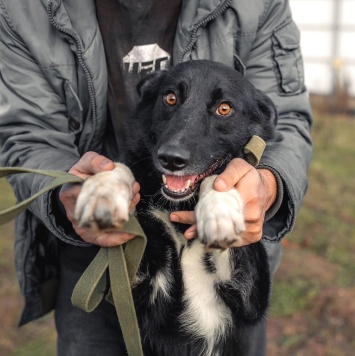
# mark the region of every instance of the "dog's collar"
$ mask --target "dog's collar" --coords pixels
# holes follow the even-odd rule
[[[253,135],[251,139],[249,141],[244,148],[244,153],[248,162],[249,163],[255,167],[259,164],[260,161],[266,145],[265,141],[260,137],[255,135]]]

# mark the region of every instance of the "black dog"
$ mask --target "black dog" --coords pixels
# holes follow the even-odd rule
[[[267,258],[263,245],[259,243],[237,248],[227,248],[240,239],[240,234],[244,229],[243,203],[236,189],[223,193],[214,191],[212,186],[215,175],[221,172],[232,158],[239,157],[244,158],[243,148],[254,134],[266,140],[273,136],[277,116],[275,107],[265,95],[256,89],[238,72],[221,64],[208,61],[193,61],[180,64],[170,70],[150,74],[139,86],[140,101],[136,116],[128,123],[126,136],[130,138],[123,160],[141,186],[141,200],[136,209],[137,216],[148,238],[147,247],[133,289],[134,299],[141,331],[144,353],[151,356],[246,355],[248,347],[245,336],[250,327],[254,326],[264,318],[268,304],[270,281]],[[117,168],[111,172],[100,173],[86,182],[78,199],[76,215],[83,225],[102,230],[116,226],[127,219],[133,176],[126,166],[117,163]],[[187,226],[170,223],[168,216],[172,210],[194,210],[197,201],[196,211],[199,238],[188,242],[182,235]],[[98,190],[98,186],[105,187],[103,192]]]

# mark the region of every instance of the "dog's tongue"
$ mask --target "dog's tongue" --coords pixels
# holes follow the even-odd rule
[[[198,175],[184,176],[179,176],[170,175],[166,176],[166,184],[170,190],[183,190],[187,189],[189,185],[194,182],[197,176]]]

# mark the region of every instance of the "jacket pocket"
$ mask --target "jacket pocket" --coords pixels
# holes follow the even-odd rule
[[[80,132],[82,129],[83,113],[83,109],[82,105],[78,96],[74,90],[70,82],[67,79],[64,84],[65,97],[68,115],[68,126],[70,131],[76,133]]]
[[[300,46],[300,34],[298,28],[293,22],[290,22],[275,30],[273,35],[272,42],[277,75],[281,93],[288,95],[299,93],[303,90],[304,84],[304,74],[303,61]]]

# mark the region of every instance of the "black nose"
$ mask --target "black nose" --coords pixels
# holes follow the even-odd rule
[[[170,171],[174,171],[181,170],[186,167],[189,163],[190,156],[190,152],[180,147],[174,146],[161,146],[158,151],[158,158],[162,166]]]

